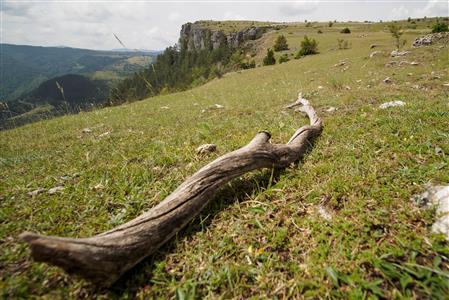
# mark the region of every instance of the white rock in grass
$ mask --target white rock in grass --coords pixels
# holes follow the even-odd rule
[[[334,67],[344,66],[347,62],[343,60],[334,65]]]
[[[101,137],[99,138],[104,137],[110,135],[111,133],[112,132],[109,131],[105,132],[99,135],[98,137]]]
[[[406,103],[402,101],[398,100],[395,101],[387,102],[380,105],[379,108],[381,109],[385,109],[391,107],[401,106],[405,106]]]
[[[438,155],[444,155],[444,152],[442,148],[437,146],[436,146],[434,150],[435,154]]]
[[[162,106],[161,109],[169,110],[168,109],[170,108],[167,106]]]
[[[93,131],[89,128],[84,128],[82,131],[82,133],[90,133]]]
[[[383,81],[383,82],[388,84],[392,83],[392,81],[390,77],[386,77]]]
[[[163,168],[159,166],[155,166],[151,169],[156,172],[160,172],[162,169]]]
[[[330,221],[332,220],[332,216],[326,209],[326,208],[320,205],[318,208],[318,212],[322,218],[326,220],[326,221]]]
[[[43,192],[46,189],[41,188],[37,188],[37,189],[27,193],[27,195],[31,196],[32,197],[33,197]]]
[[[326,109],[326,112],[332,113],[336,111],[338,109],[335,107],[328,107],[330,108]]]
[[[382,54],[382,52],[380,51],[376,51],[372,52],[369,56],[371,58],[375,57],[374,56]]]
[[[99,183],[100,184],[96,184],[93,188],[93,190],[98,191],[99,191],[105,188],[103,184]]]
[[[204,154],[214,152],[217,150],[217,146],[214,144],[203,144],[196,149],[198,155],[199,154]]]
[[[398,50],[393,50],[390,55],[392,56],[390,57],[404,56],[410,52],[408,51],[402,51],[402,52]]]
[[[445,235],[446,240],[449,240],[449,185],[444,186],[440,185],[430,185],[422,194],[416,195],[412,198],[415,203],[420,206],[425,208],[436,207],[436,218],[437,218],[432,227],[432,232],[436,233],[440,233]]]
[[[224,106],[219,104],[215,104],[213,105],[212,105],[201,111],[203,113],[207,112],[209,110],[224,109]]]
[[[57,187],[52,187],[54,188],[49,189],[47,193],[50,195],[56,194],[58,192],[64,190],[64,186],[55,186]]]
[[[398,64],[398,62],[396,61],[391,61],[387,63],[386,62],[385,67],[391,67]]]

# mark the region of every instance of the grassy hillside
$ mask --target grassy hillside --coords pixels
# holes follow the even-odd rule
[[[410,50],[405,57],[389,58],[393,42],[390,34],[383,30],[385,24],[358,24],[340,24],[351,28],[351,35],[340,35],[337,25],[316,35],[316,28],[297,25],[283,29],[291,48],[295,50],[306,33],[318,40],[320,53],[283,64],[230,73],[205,85],[185,92],[156,97],[127,105],[62,117],[0,132],[0,233],[1,247],[0,290],[3,298],[105,298],[142,299],[155,297],[184,299],[203,298],[289,298],[301,295],[306,298],[425,298],[444,299],[449,293],[449,245],[442,237],[429,233],[434,212],[418,209],[410,199],[428,183],[449,183],[448,47],[442,44]],[[81,280],[69,277],[59,269],[30,261],[27,247],[16,238],[24,230],[59,236],[83,237],[95,234],[132,219],[159,202],[196,170],[218,156],[245,145],[260,130],[270,130],[274,142],[286,142],[296,128],[307,122],[306,118],[282,108],[296,98],[300,90],[315,106],[324,123],[324,131],[310,154],[301,162],[273,178],[271,170],[251,173],[232,182],[213,199],[208,207],[179,234],[155,254],[137,266],[111,290],[98,290]],[[205,157],[196,156],[195,148],[204,143],[217,143],[219,152]],[[401,99],[407,105],[383,110],[378,108],[380,103]],[[404,33],[409,45],[428,25]],[[337,40],[343,36],[352,43],[351,49],[337,50]],[[214,104],[222,104],[224,109],[201,111]],[[46,191],[58,185],[65,188],[51,195]],[[26,194],[40,188],[45,189],[33,197]],[[274,34],[264,42],[271,47]],[[370,59],[370,52],[384,51]],[[399,62],[391,67],[384,66],[391,61]],[[419,62],[413,66],[399,61]],[[380,44],[376,49],[370,49],[370,44]],[[338,109],[334,112],[326,111],[331,106]],[[391,84],[382,82],[390,76]]]
[[[198,21],[193,24],[196,26],[202,28],[207,28],[213,31],[222,31],[226,33],[237,32],[241,31],[252,26],[273,26],[278,23],[271,22],[251,21],[221,21],[205,20],[201,20],[203,21]]]

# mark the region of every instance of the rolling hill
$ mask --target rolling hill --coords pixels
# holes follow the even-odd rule
[[[110,79],[120,78],[140,69],[148,65],[159,52],[157,51],[144,52],[128,51],[101,51],[64,47],[45,47],[7,44],[0,44],[0,54],[2,58],[0,61],[0,68],[2,72],[0,84],[0,97],[1,101],[5,102],[13,100],[37,87],[40,83],[51,78],[68,74],[80,74],[94,77],[99,76],[103,73],[109,73]],[[141,57],[141,61],[135,59]]]
[[[410,47],[414,39],[429,32],[433,19],[398,22],[404,29],[402,54],[393,58],[394,40],[386,27],[391,23],[317,23],[293,23],[264,35],[255,57],[258,65],[279,34],[285,35],[290,50],[276,53],[276,60],[285,53],[291,60],[285,63],[232,72],[189,90],[148,98],[141,101],[43,121],[0,132],[0,239],[2,243],[0,277],[1,298],[96,298],[145,299],[160,298],[197,299],[249,299],[334,298],[357,299],[445,299],[449,293],[449,245],[442,235],[430,232],[436,212],[422,209],[410,199],[425,188],[426,183],[449,183],[449,106],[448,44],[444,41],[417,48]],[[324,122],[324,131],[306,157],[278,174],[270,169],[250,173],[234,180],[219,192],[195,219],[156,253],[143,261],[111,289],[99,289],[54,267],[31,261],[27,247],[17,236],[24,231],[67,237],[85,237],[94,235],[129,221],[160,202],[192,173],[219,156],[246,145],[260,129],[271,132],[273,143],[284,143],[307,119],[283,108],[297,97],[299,91],[310,101]],[[306,35],[317,40],[319,53],[293,59]],[[197,156],[195,149],[204,143],[216,143],[218,152]],[[405,105],[381,109],[381,104],[401,100]],[[339,48],[341,38],[348,42],[348,47]],[[347,26],[351,34],[339,33]]]
[[[75,111],[79,111],[80,107],[87,108],[90,103],[100,104],[105,103],[108,98],[109,91],[118,81],[151,64],[159,52],[155,51],[134,51],[130,50],[112,51],[98,51],[65,47],[42,47],[6,44],[0,44],[0,54],[2,58],[0,62],[1,77],[0,84],[0,102],[6,103],[0,109],[0,128],[8,128],[40,119]],[[92,85],[96,85],[95,89],[98,93],[94,102],[91,94],[87,99],[78,98],[72,101],[78,103],[77,107],[73,106],[68,109],[62,110],[58,108],[66,105],[54,95],[46,102],[43,98],[42,89],[48,89],[48,84],[53,85],[52,89],[56,89],[54,82],[64,80],[66,84],[77,82],[81,85],[74,87],[80,90],[87,89]],[[71,78],[84,78],[84,80],[68,80]],[[39,108],[38,105],[45,105],[46,109]],[[49,110],[48,104],[54,108]],[[39,98],[33,99],[34,95]],[[40,113],[34,115],[35,111]]]

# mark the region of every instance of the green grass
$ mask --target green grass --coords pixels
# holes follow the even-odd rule
[[[195,26],[203,28],[208,28],[214,31],[222,31],[226,33],[237,32],[245,29],[252,26],[273,26],[279,23],[272,22],[250,21],[239,20],[231,21],[223,21],[203,20],[194,22]]]
[[[444,299],[449,293],[449,247],[442,237],[429,232],[434,213],[416,208],[409,198],[422,190],[427,182],[449,183],[449,110],[447,81],[449,64],[447,46],[438,45],[411,50],[409,55],[394,59],[386,55],[393,49],[391,36],[373,25],[348,24],[353,34],[343,37],[351,40],[352,48],[345,50],[332,50],[341,36],[337,24],[328,32],[318,35],[315,28],[284,28],[291,47],[297,47],[305,32],[318,40],[320,53],[280,65],[264,67],[227,74],[222,78],[185,92],[156,97],[131,104],[44,121],[0,133],[0,233],[1,247],[0,290],[3,298],[180,298],[288,298],[301,295],[306,298],[425,298]],[[251,173],[235,180],[224,188],[203,212],[166,245],[135,268],[111,290],[98,290],[82,280],[70,277],[57,268],[30,261],[28,248],[16,237],[24,230],[59,236],[83,237],[95,234],[132,219],[159,202],[199,168],[218,156],[243,146],[260,130],[270,130],[276,143],[285,143],[296,129],[308,120],[292,112],[282,113],[282,107],[294,100],[300,90],[315,107],[324,122],[324,130],[310,154],[301,162],[275,176],[268,170]],[[206,157],[195,156],[195,148],[204,143],[217,143],[219,152]],[[27,193],[38,188],[50,188],[63,184],[65,189],[56,195],[40,194],[31,198]],[[380,110],[379,103],[401,99],[407,106]],[[391,60],[419,61],[421,65],[384,67]],[[200,111],[215,103],[226,106],[221,110]],[[320,208],[324,208],[333,218],[327,221],[319,215]],[[416,32],[407,33],[408,46],[420,31],[419,27]],[[385,54],[369,59],[369,53],[381,49]],[[333,67],[343,58],[348,62],[344,67]],[[330,105],[339,108],[335,113],[325,112]],[[394,83],[389,85],[381,82],[388,75]],[[373,43],[381,44],[380,49],[368,49]],[[443,150],[443,155],[434,153],[437,146]],[[81,133],[87,126],[93,133]],[[365,31],[367,37],[357,37]]]

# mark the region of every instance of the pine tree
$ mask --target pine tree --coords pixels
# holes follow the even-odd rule
[[[273,47],[274,51],[279,51],[288,50],[288,47],[287,40],[284,35],[279,35],[277,38]]]
[[[265,56],[263,60],[263,64],[264,66],[269,65],[273,65],[277,62],[276,61],[274,57],[274,53],[273,50],[269,49],[267,51],[267,55]]]

